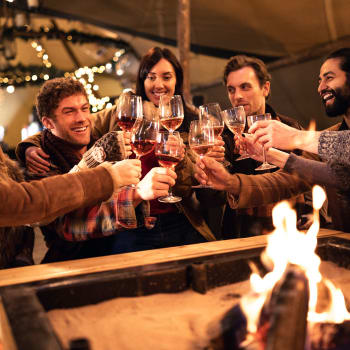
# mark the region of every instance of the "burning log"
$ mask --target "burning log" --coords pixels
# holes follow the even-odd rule
[[[266,350],[304,350],[306,335],[309,296],[308,281],[303,271],[295,265],[289,265],[286,271],[284,279],[277,285],[272,292],[269,304],[263,308],[261,317],[262,325],[258,328],[267,328],[266,341]],[[265,327],[266,321],[270,327]]]
[[[310,350],[346,350],[350,348],[350,321],[345,321],[341,324],[327,323],[316,323],[310,327],[310,338],[309,336],[310,347],[309,345]]]

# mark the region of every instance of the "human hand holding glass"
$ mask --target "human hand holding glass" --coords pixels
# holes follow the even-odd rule
[[[160,98],[159,108],[159,112],[160,122],[162,126],[168,130],[171,134],[180,127],[183,121],[184,117],[184,111],[182,99],[180,95],[175,95],[171,97],[167,95],[162,95]]]
[[[249,126],[250,127],[256,122],[260,120],[271,120],[271,114],[269,113],[264,113],[266,114],[253,115],[247,116],[248,127]],[[278,168],[275,165],[269,164],[266,160],[265,148],[263,144],[262,146],[263,158],[263,162],[260,166],[255,169],[257,171],[261,171]]]
[[[212,122],[208,120],[195,120],[191,122],[190,127],[188,139],[189,145],[192,150],[202,159],[204,155],[211,151],[214,146],[215,142],[213,126]],[[192,188],[210,188],[210,186],[199,184],[201,185],[192,186]]]
[[[171,133],[166,131],[160,131],[157,136],[157,139],[155,147],[155,154],[158,161],[161,166],[165,168],[169,168],[174,170],[176,165],[179,163],[183,154],[183,147],[181,138],[179,133],[175,132]],[[158,201],[165,203],[176,203],[182,200],[182,197],[174,196],[170,186],[168,196],[158,198]]]
[[[246,117],[244,107],[242,106],[237,106],[239,107],[234,107],[223,111],[222,114],[225,123],[228,128],[232,133],[237,135],[240,139],[242,136],[242,134],[245,128],[246,121]],[[241,156],[234,160],[237,161],[245,159],[250,158],[248,153],[247,153],[245,149],[241,152]]]

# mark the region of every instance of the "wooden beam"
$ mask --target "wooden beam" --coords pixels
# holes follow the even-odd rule
[[[345,47],[350,47],[350,36],[346,36],[339,39],[333,42],[329,42],[325,44],[316,46],[295,54],[290,55],[267,64],[268,70],[271,71],[282,68],[287,66],[299,64],[305,62],[323,57],[327,55],[331,52],[338,49]]]
[[[190,57],[190,19],[190,0],[178,0],[177,30],[177,42],[179,53],[180,62],[182,66],[184,74],[183,90],[184,98],[187,103],[192,104],[191,92],[190,87],[190,69],[189,65]]]

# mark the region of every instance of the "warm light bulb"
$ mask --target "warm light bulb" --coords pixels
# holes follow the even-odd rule
[[[7,86],[6,91],[7,89],[7,92],[11,94],[14,93],[15,89],[16,88],[12,85],[8,85],[10,86]]]

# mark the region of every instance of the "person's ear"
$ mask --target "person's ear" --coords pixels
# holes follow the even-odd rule
[[[268,97],[270,92],[270,81],[266,81],[264,85],[263,86],[263,93],[264,97]]]
[[[48,116],[43,116],[42,119],[42,123],[46,129],[50,130],[54,128],[54,124],[51,118],[47,117]]]

